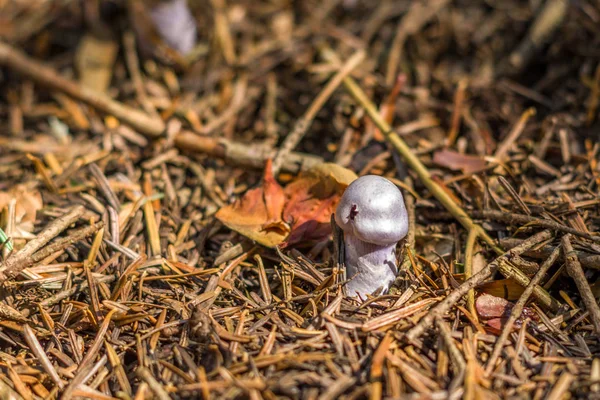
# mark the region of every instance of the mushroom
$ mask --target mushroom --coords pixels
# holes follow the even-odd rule
[[[388,179],[373,175],[367,175],[359,178],[349,185],[342,196],[336,209],[335,218],[337,225],[343,230],[344,246],[344,258],[347,277],[351,279],[346,286],[347,294],[351,296],[364,296],[372,293],[381,288],[381,293],[386,293],[395,279],[397,272],[397,266],[395,250],[397,242],[404,238],[408,231],[408,216],[401,191]]]
[[[169,0],[165,1],[159,1],[156,6],[150,9],[150,17],[162,39],[171,47],[183,55],[189,54],[196,45],[197,30],[196,21],[188,6],[187,0]]]

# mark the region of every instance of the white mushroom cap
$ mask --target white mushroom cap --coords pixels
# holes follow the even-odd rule
[[[341,198],[336,210],[335,219],[339,227],[346,233],[352,234],[363,241],[381,246],[394,244],[406,236],[408,229],[408,217],[401,191],[389,180],[380,176],[372,175],[367,175],[359,178],[350,184]]]

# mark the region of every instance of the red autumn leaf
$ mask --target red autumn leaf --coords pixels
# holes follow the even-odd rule
[[[300,177],[285,188],[287,202],[283,212],[283,220],[291,226],[291,231],[284,245],[288,246],[293,244],[309,242],[317,242],[328,237],[331,232],[330,219],[336,208],[339,200],[346,187],[357,177],[352,171],[334,164],[326,163],[317,166],[304,173]]]
[[[274,247],[283,243],[285,247],[294,244],[319,241],[325,239],[331,232],[329,221],[345,188],[357,177],[352,171],[333,164],[320,164],[303,173],[283,190],[273,176],[270,161],[266,165],[262,186],[248,191],[242,198],[233,204],[224,207],[217,212],[216,217],[228,227],[268,247]]]
[[[508,318],[493,318],[484,322],[486,324],[485,328],[487,331],[496,335],[500,335],[506,322]]]
[[[487,294],[483,294],[477,298],[475,305],[476,311],[481,318],[486,319],[485,323],[491,332],[498,334],[501,332],[506,322],[510,316],[514,307],[514,304],[503,298],[494,296]],[[522,325],[524,318],[530,318],[537,321],[537,316],[531,309],[524,307],[520,317],[515,321],[514,326],[515,329],[519,329]]]
[[[307,241],[315,241],[326,237],[331,233],[330,222],[331,215],[335,210],[339,196],[333,196],[322,198],[316,197],[313,192],[311,183],[307,180],[299,180],[287,186],[285,192],[291,196],[284,210],[284,220],[288,222],[291,226],[291,232],[285,243],[286,246],[297,243]]]
[[[273,247],[281,243],[287,236],[289,232],[289,226],[281,219],[285,201],[284,191],[273,176],[271,159],[266,163],[262,186],[246,192],[243,197],[233,204],[221,208],[216,214],[216,218],[228,227],[268,247]]]
[[[480,317],[485,318],[494,318],[505,317],[509,316],[514,304],[503,298],[494,296],[487,294],[483,294],[477,298],[475,306],[477,311]]]
[[[508,317],[504,317],[500,318],[493,318],[489,320],[485,321],[485,329],[494,334],[500,335],[504,327],[508,320]],[[523,322],[523,318],[521,317],[514,322],[512,330],[521,329]]]
[[[434,153],[433,162],[438,165],[454,170],[459,170],[465,173],[479,171],[485,168],[486,162],[482,157],[466,154],[462,154],[448,149],[444,149]]]

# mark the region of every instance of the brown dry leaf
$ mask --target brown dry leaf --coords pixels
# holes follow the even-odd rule
[[[485,323],[489,331],[496,334],[500,334],[504,325],[510,316],[514,307],[514,304],[503,298],[487,294],[483,294],[477,298],[475,306],[478,314],[482,319],[486,319]],[[515,322],[513,329],[518,329],[522,325],[524,318],[530,318],[534,320],[538,320],[537,316],[530,308],[524,307],[520,316]]]
[[[216,214],[216,218],[229,228],[267,247],[274,247],[284,241],[290,231],[289,227],[281,218],[285,201],[285,197],[283,189],[277,182],[272,173],[272,164],[270,160],[266,163],[262,186],[248,191],[244,196],[233,204],[221,208]]]
[[[21,184],[13,187],[10,191],[4,192],[0,192],[0,212],[9,205],[12,199],[16,200],[15,215],[15,221],[16,227],[15,237],[25,237],[33,231],[34,225],[36,218],[37,211],[43,207],[42,197],[38,190],[25,184]]]
[[[514,306],[511,302],[503,298],[487,294],[483,294],[477,298],[475,306],[477,311],[478,315],[483,318],[492,318],[505,317],[509,316],[511,311]]]
[[[357,177],[354,172],[335,164],[326,163],[320,164],[303,173],[283,190],[272,175],[271,160],[266,165],[262,186],[249,191],[239,200],[232,205],[225,206],[217,212],[216,217],[229,228],[267,247],[274,247],[281,244],[288,246],[294,244],[318,241],[327,238],[331,232],[330,219],[345,188]]]
[[[291,226],[291,232],[284,246],[305,242],[311,242],[323,240],[331,234],[330,219],[336,208],[341,195],[350,183],[357,178],[356,174],[350,170],[333,163],[322,163],[303,173],[285,188],[285,193],[287,201],[283,214],[283,220]]]
[[[433,162],[438,165],[454,170],[459,170],[466,174],[484,169],[486,165],[486,161],[481,157],[473,155],[459,153],[448,149],[442,149],[442,150],[435,152],[433,158]]]
[[[112,78],[113,66],[117,56],[118,46],[116,42],[112,40],[102,40],[90,34],[86,34],[80,41],[76,54],[75,60],[79,76],[80,82],[85,86],[101,92],[105,92],[110,84]]]
[[[482,292],[494,296],[501,297],[511,301],[518,300],[524,290],[524,288],[511,279],[502,279],[482,284],[477,288]]]
[[[0,210],[7,206],[14,197],[16,200],[16,223],[25,222],[29,222],[33,223],[35,220],[37,211],[43,207],[43,203],[41,195],[37,189],[31,188],[24,184],[14,186],[9,192],[0,192]]]

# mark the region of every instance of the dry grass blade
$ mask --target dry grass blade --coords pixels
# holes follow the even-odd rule
[[[43,348],[36,337],[35,333],[32,328],[29,327],[29,325],[23,325],[23,334],[26,341],[32,352],[36,357],[44,370],[50,377],[56,386],[62,389],[64,385],[52,363],[48,358]]]

